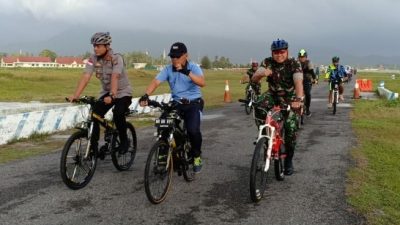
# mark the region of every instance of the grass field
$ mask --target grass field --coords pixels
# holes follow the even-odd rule
[[[357,137],[358,145],[352,151],[354,157],[357,163],[357,167],[352,169],[349,173],[349,184],[347,190],[349,196],[348,201],[352,205],[367,218],[368,224],[378,225],[396,224],[400,224],[400,143],[399,139],[400,131],[400,101],[388,101],[384,99],[380,99],[376,101],[359,100],[355,103],[355,107],[352,113],[352,126]],[[375,90],[380,81],[385,81],[385,87],[395,92],[400,92],[400,77],[394,81],[390,77],[391,74],[377,73],[360,73],[357,78],[371,79]]]
[[[16,101],[27,102],[31,101],[52,102],[63,102],[64,98],[73,94],[79,79],[82,73],[82,69],[28,69],[20,68],[10,69],[0,68],[0,86],[4,88],[0,88],[0,102],[5,101]],[[207,108],[210,108],[222,105],[224,96],[225,80],[229,81],[232,98],[235,101],[243,95],[245,85],[238,83],[245,71],[229,70],[219,71],[209,70],[205,70],[206,86],[202,89]],[[157,73],[157,71],[134,70],[128,70],[128,75],[134,90],[133,95],[137,97],[141,96],[144,92],[147,86]],[[83,94],[97,96],[100,89],[100,82],[94,75]],[[169,87],[167,83],[163,83],[154,94],[169,93]]]

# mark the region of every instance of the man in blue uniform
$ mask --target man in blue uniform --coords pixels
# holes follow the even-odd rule
[[[165,67],[152,81],[147,88],[144,95],[140,99],[140,105],[143,106],[147,105],[148,96],[152,94],[162,82],[167,81],[170,87],[173,101],[177,102],[179,111],[183,112],[185,122],[189,138],[191,142],[192,152],[194,159],[193,171],[199,173],[202,167],[201,153],[202,139],[202,135],[200,130],[201,116],[204,104],[200,88],[205,86],[205,81],[203,73],[200,67],[196,64],[188,60],[188,55],[186,46],[180,42],[176,42],[171,47],[169,54],[171,60],[171,64]]]

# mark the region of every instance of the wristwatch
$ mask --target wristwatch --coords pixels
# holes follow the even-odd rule
[[[116,95],[110,92],[109,95],[114,101],[116,97]]]
[[[296,97],[295,100],[298,101],[303,102],[304,100],[304,96],[300,96],[302,97]]]

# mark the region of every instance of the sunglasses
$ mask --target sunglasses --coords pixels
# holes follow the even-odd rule
[[[284,54],[288,51],[284,49],[280,49],[282,50],[275,50],[271,52],[274,54]]]

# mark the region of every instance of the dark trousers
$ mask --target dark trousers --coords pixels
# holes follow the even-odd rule
[[[118,131],[121,143],[127,142],[127,134],[126,129],[127,129],[125,113],[129,110],[129,105],[130,107],[132,97],[126,96],[127,97],[118,98],[114,100],[112,104],[107,105],[102,101],[97,102],[93,108],[93,112],[104,118],[104,116],[114,105],[113,114],[113,120],[115,124]],[[97,147],[99,138],[100,130],[99,122],[95,120],[92,134],[92,138],[91,140],[93,145]],[[102,100],[105,96],[102,96],[100,99]]]
[[[311,94],[312,84],[310,83],[304,83],[303,87],[305,96],[304,102],[305,110],[309,111],[311,102]]]
[[[202,135],[200,130],[201,120],[201,114],[203,110],[204,104],[203,100],[199,100],[201,101],[198,103],[183,104],[179,104],[177,107],[178,110],[183,116],[189,139],[191,143],[192,149],[192,153],[194,157],[199,157],[201,154],[202,139]]]

